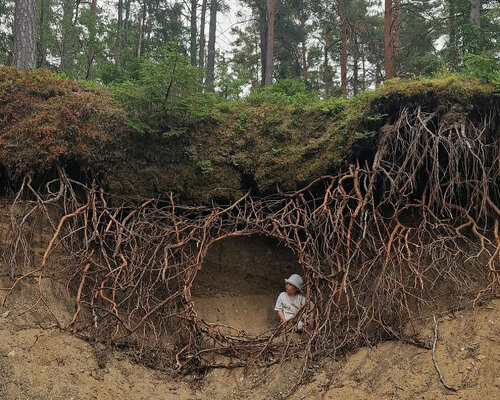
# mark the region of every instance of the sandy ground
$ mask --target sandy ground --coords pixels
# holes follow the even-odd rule
[[[224,297],[202,298],[193,298],[195,309],[199,317],[211,323],[226,324],[229,322],[231,327],[257,335],[263,334],[279,325],[280,321],[274,309],[277,296],[273,295],[255,295],[251,296],[238,296]],[[226,329],[227,333],[232,332]]]
[[[130,357],[119,351],[109,351],[102,347],[96,347],[68,333],[48,328],[51,318],[40,308],[23,315],[17,316],[37,296],[33,286],[25,282],[13,295],[6,307],[0,309],[0,399],[18,400],[23,399],[63,399],[68,400],[105,399],[275,399],[284,398],[288,390],[296,381],[301,369],[300,360],[267,369],[239,370],[215,370],[202,377],[181,377],[157,371],[135,363]],[[446,390],[440,383],[432,361],[431,351],[399,342],[387,342],[372,348],[363,348],[341,360],[325,360],[315,367],[312,377],[292,395],[292,399],[484,399],[500,399],[500,299],[479,308],[441,317],[438,321],[439,335],[437,358],[447,383],[457,388],[457,393]],[[49,298],[55,313],[62,321],[71,317],[70,307]],[[434,322],[427,320],[418,328],[422,339],[432,344]],[[58,285],[45,283],[62,300],[64,291],[57,292]]]

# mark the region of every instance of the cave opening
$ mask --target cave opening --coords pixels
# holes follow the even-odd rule
[[[203,319],[207,322],[222,325],[257,335],[261,334],[275,327],[280,323],[274,308],[277,297],[284,289],[285,284],[284,280],[294,273],[300,273],[303,277],[303,269],[293,251],[283,245],[275,238],[258,235],[249,236],[234,236],[217,241],[209,247],[201,268],[196,275],[191,291],[195,310],[199,318]]]

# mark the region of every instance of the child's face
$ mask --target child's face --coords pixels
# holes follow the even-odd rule
[[[291,296],[294,296],[297,292],[298,289],[293,285],[289,283],[286,283],[285,289],[287,294]]]

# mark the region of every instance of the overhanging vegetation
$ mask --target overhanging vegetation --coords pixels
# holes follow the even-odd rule
[[[5,180],[15,181],[26,173],[46,174],[58,165],[99,180],[111,194],[122,196],[150,197],[165,196],[171,191],[184,202],[195,203],[234,200],[250,189],[255,196],[276,192],[277,186],[283,190],[295,190],[320,176],[336,172],[357,160],[370,160],[374,155],[380,133],[392,126],[404,108],[413,109],[419,107],[426,112],[434,113],[433,123],[439,124],[443,118],[452,124],[454,118],[475,118],[494,111],[500,102],[497,85],[473,78],[449,77],[408,81],[391,81],[371,92],[367,92],[350,99],[340,98],[321,100],[298,93],[264,92],[243,101],[209,104],[203,117],[189,123],[169,124],[169,131],[140,134],[127,125],[124,112],[104,89],[85,86],[46,71],[21,73],[12,68],[2,67],[0,75],[0,104],[2,115],[0,123],[0,170]]]

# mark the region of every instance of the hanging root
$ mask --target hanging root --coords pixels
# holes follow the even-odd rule
[[[436,352],[438,337],[438,327],[436,317],[437,316],[433,315],[434,329],[434,337],[432,349],[432,357],[434,365],[439,377],[440,381],[446,389],[457,392],[457,389],[451,386],[446,383],[439,367],[438,364],[436,357]]]
[[[31,262],[28,239],[23,235],[30,216],[41,213],[55,230],[38,272],[42,273],[47,259],[55,246],[61,245],[67,255],[68,270],[74,271],[69,285],[76,298],[75,314],[68,327],[91,339],[111,341],[118,344],[137,347],[142,353],[161,348],[166,338],[178,347],[171,358],[178,370],[189,371],[214,367],[232,367],[259,363],[269,365],[288,358],[293,346],[301,348],[309,361],[324,355],[335,355],[361,345],[395,337],[403,338],[403,326],[426,309],[454,309],[471,306],[496,294],[500,282],[499,269],[500,171],[499,140],[495,132],[498,122],[493,115],[485,115],[473,123],[465,118],[438,124],[437,115],[417,108],[401,110],[398,120],[383,129],[374,159],[352,165],[344,172],[319,178],[300,191],[256,198],[248,193],[230,206],[188,207],[176,204],[172,194],[166,201],[148,199],[139,204],[125,200],[108,204],[109,198],[102,190],[71,181],[61,169],[59,178],[40,191],[33,190],[29,177],[25,180],[13,204],[12,230],[15,236],[9,254],[12,260]],[[200,320],[194,310],[190,290],[210,245],[223,238],[255,234],[273,237],[295,252],[304,270],[308,298],[315,303],[314,328],[306,342],[295,345],[284,339],[290,330],[283,325],[271,332],[257,336]],[[81,308],[91,311],[92,321],[82,317]]]

